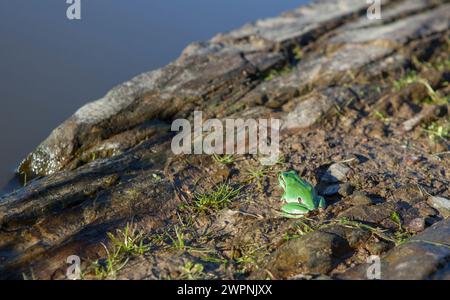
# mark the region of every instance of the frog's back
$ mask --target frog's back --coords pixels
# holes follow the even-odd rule
[[[314,191],[313,190],[313,186],[309,183],[298,176],[296,176],[296,179],[298,182],[302,187],[310,192]]]

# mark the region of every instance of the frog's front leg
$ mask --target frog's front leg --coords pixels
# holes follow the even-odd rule
[[[306,214],[310,211],[307,207],[297,202],[298,203],[295,203],[291,202],[293,203],[288,203],[282,206],[281,209],[284,213],[283,215],[286,217],[293,218],[299,218]]]

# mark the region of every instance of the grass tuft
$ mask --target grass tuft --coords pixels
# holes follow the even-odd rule
[[[428,133],[429,137],[429,139],[433,141],[433,142],[437,142],[440,140],[445,141],[449,139],[450,135],[450,124],[439,125],[437,122],[433,122],[429,124],[424,126],[423,127],[422,129]]]
[[[220,164],[225,165],[233,164],[235,161],[235,159],[233,155],[221,155],[213,154],[213,160]]]
[[[419,77],[418,78],[417,72],[409,70],[402,78],[401,78],[393,82],[395,83],[393,83],[395,91],[399,91],[405,88],[409,85],[413,83],[416,83]]]
[[[101,243],[106,252],[106,259],[95,261],[93,265],[95,276],[102,278],[114,278],[117,274],[127,263],[130,257],[142,255],[150,250],[150,246],[144,243],[145,239],[145,234],[132,224],[128,223],[123,230],[118,229],[115,235],[111,233],[107,234],[111,242],[111,246],[109,249],[105,244]]]
[[[294,69],[295,68],[291,65],[286,65],[286,66],[280,69],[274,69],[269,72],[265,77],[264,80],[266,81],[270,81],[278,77],[291,73]]]
[[[245,171],[246,175],[246,182],[252,183],[256,183],[258,188],[258,189],[262,190],[263,186],[263,182],[265,178],[269,173],[269,172],[266,168],[262,167],[258,168],[250,168]]]
[[[197,193],[194,195],[195,199],[195,210],[202,212],[209,210],[219,210],[227,207],[238,195],[240,191],[241,187],[237,188],[234,188],[228,184],[224,183],[214,187],[212,191],[203,193]]]
[[[175,226],[174,229],[175,235],[173,238],[169,233],[168,236],[169,238],[172,242],[172,244],[176,249],[184,251],[186,248],[185,238],[183,233],[179,230],[178,226]]]

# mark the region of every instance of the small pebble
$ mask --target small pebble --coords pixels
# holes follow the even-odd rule
[[[447,199],[443,197],[433,196],[428,199],[428,200],[431,206],[438,210],[444,217],[446,217],[450,216],[450,200]]]
[[[425,218],[415,218],[406,225],[408,226],[406,226],[409,231],[414,232],[416,233],[421,232],[425,229]]]

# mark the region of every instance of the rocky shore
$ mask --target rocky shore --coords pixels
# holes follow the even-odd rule
[[[25,187],[0,198],[0,279],[65,279],[69,255],[81,257],[82,279],[366,279],[369,257],[381,257],[381,279],[450,279],[450,189],[449,131],[450,61],[450,2],[442,0],[383,1],[383,20],[368,20],[366,0],[317,1],[274,18],[258,21],[206,41],[190,44],[176,61],[160,69],[143,74],[113,89],[102,98],[83,107],[57,128],[23,162],[19,169]],[[204,118],[276,118],[282,120],[281,147],[282,156],[275,166],[262,166],[256,156],[174,155],[171,150],[171,122],[179,118],[192,119],[194,111],[202,111]],[[313,184],[325,198],[328,206],[301,219],[287,219],[279,215],[282,191],[278,184],[277,172],[292,169]]]

